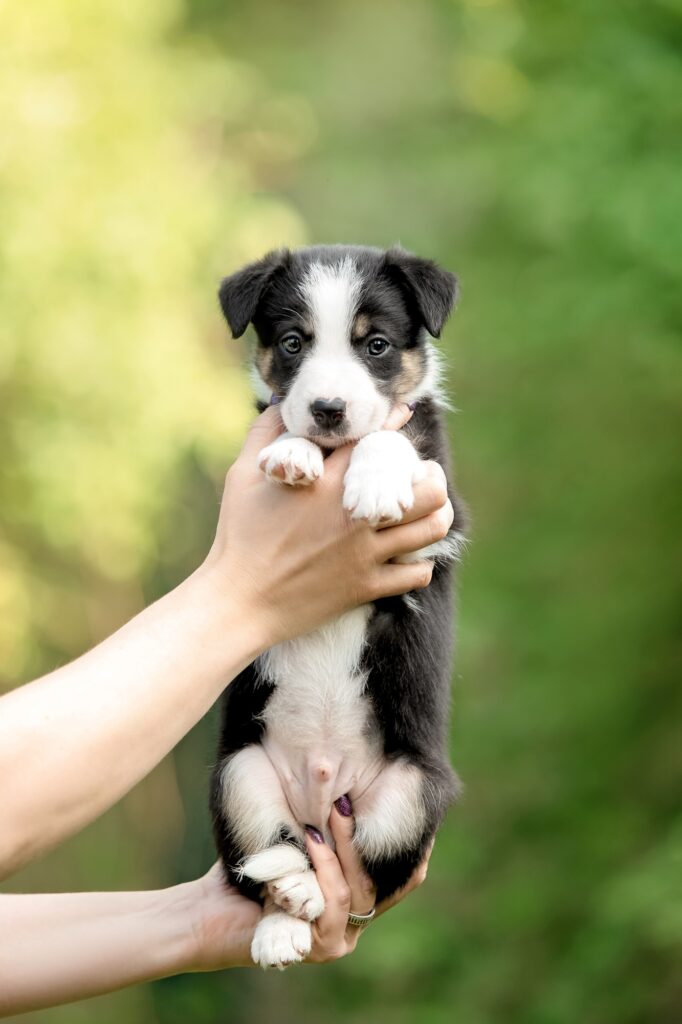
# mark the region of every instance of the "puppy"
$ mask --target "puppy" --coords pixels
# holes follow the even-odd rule
[[[278,907],[257,926],[251,951],[256,964],[281,967],[305,957],[311,949],[311,922],[321,914],[325,902],[305,852],[304,827],[313,826],[332,844],[328,821],[333,801],[348,794],[355,817],[354,845],[381,901],[403,885],[420,862],[459,786],[446,754],[453,616],[451,574],[463,536],[464,512],[451,489],[455,517],[448,539],[410,557],[435,560],[432,582],[427,589],[358,608],[310,634],[273,647],[237,677],[226,690],[218,760],[212,778],[211,804],[217,847],[229,881],[257,901],[268,891]],[[222,281],[221,306],[235,338],[252,322],[257,338],[253,373],[260,409],[276,399],[287,431],[260,453],[260,467],[275,485],[310,486],[324,474],[324,451],[355,442],[344,484],[343,504],[351,516],[374,524],[398,522],[413,503],[413,485],[423,477],[423,460],[436,459],[447,471],[448,453],[441,413],[438,358],[429,337],[438,337],[456,299],[456,277],[431,262],[402,251],[349,246],[314,247],[295,252],[275,251]],[[413,418],[401,432],[381,430],[392,408],[400,401],[415,407]]]

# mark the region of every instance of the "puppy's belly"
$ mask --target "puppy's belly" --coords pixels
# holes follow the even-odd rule
[[[318,738],[318,742],[309,749],[301,749],[286,744],[281,736],[275,737],[266,734],[262,744],[277,773],[293,816],[301,826],[312,825],[322,831],[327,841],[331,841],[328,824],[333,802],[344,794],[348,794],[352,801],[360,796],[376,778],[384,764],[381,750],[368,741],[352,750],[345,748],[333,734]]]
[[[321,830],[329,841],[328,821],[333,803],[340,795],[359,796],[377,776],[383,765],[383,748],[369,699],[365,694],[366,677],[359,666],[371,609],[361,607],[308,635],[273,648],[261,660],[260,671],[275,684],[275,689],[262,715],[265,727],[262,744],[277,773],[294,818],[301,825],[310,824]]]

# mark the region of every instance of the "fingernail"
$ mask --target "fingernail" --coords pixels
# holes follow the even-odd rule
[[[279,404],[281,400],[279,396],[273,393],[270,400],[270,405],[273,406]]]
[[[411,402],[413,403],[408,403],[408,408],[411,412],[415,411],[417,406],[417,402]]]
[[[310,825],[306,825],[305,828],[306,833],[313,839],[313,841],[319,844],[324,844],[324,839],[322,833],[316,828]]]
[[[342,816],[347,817],[352,816],[352,804],[347,794],[344,794],[335,801],[335,806],[337,810]]]

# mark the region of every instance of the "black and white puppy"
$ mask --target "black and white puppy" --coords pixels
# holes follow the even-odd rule
[[[451,572],[465,522],[461,504],[451,492],[455,518],[449,537],[418,555],[436,560],[430,587],[402,598],[381,600],[348,613],[316,631],[269,650],[235,679],[226,691],[218,761],[213,774],[211,802],[217,846],[229,880],[251,898],[260,899],[267,888],[279,908],[258,923],[251,950],[255,963],[280,967],[303,958],[311,948],[311,923],[322,912],[325,901],[305,853],[304,826],[313,826],[331,843],[328,821],[333,801],[348,793],[355,817],[354,844],[381,900],[403,885],[423,856],[458,788],[448,760],[447,741],[452,625]],[[448,454],[440,410],[438,359],[429,337],[438,337],[456,298],[456,277],[433,263],[397,249],[333,246],[274,252],[222,281],[221,305],[234,337],[240,337],[252,321],[257,335],[254,376],[261,409],[276,395],[286,431],[260,454],[261,469],[281,485],[311,485],[324,473],[324,450],[356,441],[344,484],[344,505],[351,516],[375,523],[399,520],[413,502],[413,486],[423,475],[423,460],[435,459],[447,470]],[[417,405],[412,419],[401,432],[381,430],[392,408],[399,401]]]

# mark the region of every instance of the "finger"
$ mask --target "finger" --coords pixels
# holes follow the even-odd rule
[[[412,522],[441,508],[448,499],[447,483],[444,471],[438,463],[431,461],[424,463],[425,477],[413,485],[414,502],[413,507],[405,512],[401,521],[400,525]],[[390,525],[381,529],[392,529]]]
[[[351,444],[347,444],[334,449],[331,453],[325,460],[325,466],[324,481],[326,486],[337,488],[340,487],[355,446]]]
[[[376,890],[372,881],[365,872],[358,854],[352,843],[355,824],[349,798],[345,795],[337,801],[332,809],[329,821],[331,831],[335,841],[336,852],[342,871],[351,893],[350,906],[351,912],[363,915],[369,913],[374,907],[376,900]]]
[[[426,561],[419,561],[412,563],[387,563],[378,567],[370,586],[371,600],[376,600],[381,597],[396,596],[427,587],[431,581],[433,570],[433,563]]]
[[[350,905],[350,889],[343,874],[339,860],[327,844],[316,842],[306,831],[306,842],[307,850],[325,900],[325,909],[313,926],[326,949],[338,949],[343,944]]]
[[[398,403],[391,411],[383,427],[386,430],[399,430],[411,419],[414,413],[414,409],[410,407],[407,403]]]
[[[284,425],[277,407],[269,407],[254,420],[249,430],[243,446],[240,457],[251,458],[255,460],[262,448],[271,443],[284,431]]]
[[[441,509],[406,525],[401,524],[378,532],[374,542],[378,545],[379,556],[382,561],[419,551],[445,538],[454,520],[454,511],[452,505],[448,499]]]

